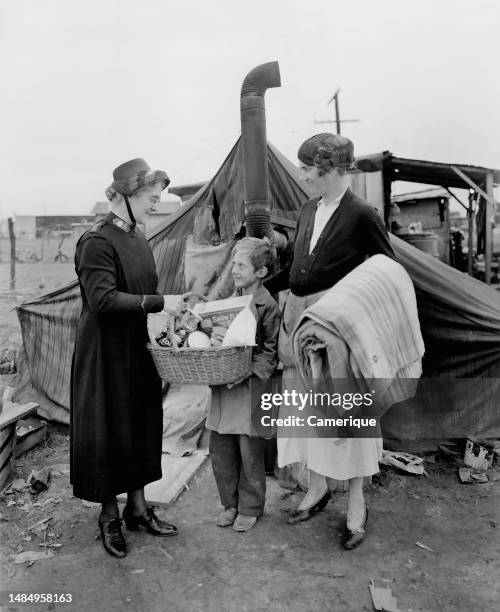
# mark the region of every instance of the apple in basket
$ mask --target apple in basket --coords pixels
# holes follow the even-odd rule
[[[211,344],[210,339],[208,335],[201,331],[192,331],[187,337],[186,343],[188,347],[193,348],[210,348]]]

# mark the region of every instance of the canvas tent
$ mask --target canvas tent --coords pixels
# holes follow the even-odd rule
[[[500,293],[430,257],[395,237],[391,237],[398,259],[412,277],[417,293],[419,312],[425,344],[424,376],[433,380],[434,387],[427,387],[424,379],[415,399],[388,411],[384,423],[386,437],[407,439],[412,438],[461,437],[470,433],[490,438],[500,436]],[[213,299],[225,297],[231,292],[230,254],[235,238],[241,230],[243,217],[243,178],[242,145],[238,141],[212,180],[203,185],[178,212],[171,216],[148,237],[155,258],[159,279],[159,294],[175,294],[190,290],[200,291]],[[46,417],[66,423],[69,418],[69,380],[75,333],[81,305],[77,281],[61,289],[23,304],[18,310],[24,342],[25,364],[20,370],[17,395],[22,400],[37,398]],[[273,145],[268,145],[270,199],[273,206],[272,217],[282,230],[292,233],[297,213],[308,195],[298,178],[297,169]],[[353,175],[353,190],[371,201],[382,212],[387,189],[377,166],[374,171]],[[454,378],[469,380],[455,384]]]

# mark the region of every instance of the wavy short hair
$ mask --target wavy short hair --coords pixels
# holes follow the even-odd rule
[[[321,177],[326,174],[336,167],[341,175],[353,170],[356,168],[354,158],[354,146],[351,140],[343,136],[329,133],[322,133],[311,137],[304,142],[299,149],[298,153],[298,157],[300,161],[309,166],[314,166],[318,168],[318,173]]]
[[[275,272],[277,264],[277,253],[276,248],[269,239],[265,238],[246,237],[236,243],[232,251],[233,256],[238,253],[248,256],[255,270],[265,266],[269,272],[266,278],[272,276]]]

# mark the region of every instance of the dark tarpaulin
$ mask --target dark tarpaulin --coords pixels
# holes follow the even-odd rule
[[[455,270],[393,236],[392,240],[398,259],[410,274],[416,289],[420,320],[426,348],[424,375],[434,381],[438,375],[449,380],[455,377],[474,379],[461,386],[440,382],[440,394],[420,384],[416,399],[390,409],[384,418],[384,431],[388,437],[408,439],[464,436],[470,434],[491,438],[500,434],[500,292]],[[181,209],[166,220],[149,238],[155,259],[159,278],[159,293],[179,294],[186,289],[185,258],[186,244],[196,234],[200,242],[213,246],[232,241],[240,228],[243,215],[243,198],[242,149],[238,141],[213,179],[203,186]],[[69,375],[76,323],[80,312],[79,288],[76,282],[58,291],[23,304],[18,309],[28,367],[20,369],[17,399],[36,397],[50,419],[68,422],[69,414]],[[293,220],[308,196],[298,178],[298,171],[277,149],[268,145],[270,191],[274,214]]]
[[[414,399],[391,408],[383,420],[384,436],[408,440],[449,438],[476,435],[486,438],[500,437],[500,292],[420,251],[391,234],[391,241],[399,262],[404,266],[412,279],[416,290],[419,318],[425,345],[425,354],[423,362],[423,376]]]

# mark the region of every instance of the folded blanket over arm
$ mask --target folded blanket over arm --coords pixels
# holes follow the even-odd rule
[[[421,376],[424,345],[419,324],[415,293],[411,279],[401,265],[384,255],[375,255],[359,266],[331,288],[324,296],[304,311],[292,336],[293,347],[299,373],[306,386],[317,387],[325,384],[335,392],[335,377],[339,378],[339,372],[349,372],[349,378],[366,379],[370,387],[375,390],[379,406],[384,411],[393,404],[412,397],[416,391],[417,379]],[[339,340],[347,345],[347,357],[345,351],[338,351]]]

